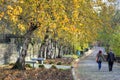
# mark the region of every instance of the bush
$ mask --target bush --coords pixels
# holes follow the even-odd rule
[[[12,66],[16,63],[11,63],[8,65]]]
[[[24,65],[29,68],[31,68],[33,67],[29,64]]]
[[[39,68],[45,68],[45,66],[43,65],[39,65]]]
[[[52,65],[51,67],[52,69],[56,69],[58,68],[54,65]]]
[[[74,54],[72,57],[75,59],[79,58],[79,56]]]
[[[54,62],[52,61],[50,61],[49,64],[54,64]]]
[[[47,61],[45,59],[44,64],[47,64]]]
[[[62,65],[62,62],[58,62],[57,65]]]

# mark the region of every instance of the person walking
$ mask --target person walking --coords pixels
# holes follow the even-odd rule
[[[116,62],[116,58],[115,55],[112,51],[111,49],[110,52],[108,52],[107,58],[109,71],[112,71],[113,66],[114,62],[115,60]]]
[[[101,70],[102,65],[102,61],[106,60],[105,59],[103,55],[101,50],[100,49],[96,56],[96,61],[98,64],[98,70]]]

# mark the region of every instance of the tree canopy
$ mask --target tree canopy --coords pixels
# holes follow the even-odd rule
[[[111,21],[111,19],[114,14],[114,6],[110,4],[109,5],[103,2],[102,1],[102,0],[77,0],[1,0],[0,3],[0,10],[1,8],[0,15],[0,22],[5,24],[3,27],[9,30],[12,34],[26,36],[27,33],[27,35],[26,39],[24,43],[25,50],[27,47],[29,42],[29,37],[30,39],[32,35],[33,37],[41,39],[44,43],[45,41],[45,39],[48,38],[54,40],[60,44],[60,45],[67,46],[74,46],[75,49],[78,49],[80,47],[86,47],[88,43],[90,43],[98,39],[102,38],[102,36],[105,35],[101,33],[109,34],[108,33],[112,32]],[[108,1],[112,2],[111,0]],[[26,44],[27,44],[26,47],[25,44]]]
[[[15,34],[22,35],[26,33],[26,32],[29,28],[30,22],[34,23],[34,24],[38,23],[40,24],[38,29],[36,30],[35,34],[38,34],[34,36],[36,36],[42,39],[43,40],[45,35],[45,31],[46,31],[48,27],[50,32],[51,37],[53,37],[56,39],[64,38],[63,40],[68,42],[79,43],[84,43],[93,41],[97,37],[98,31],[102,30],[102,23],[103,25],[102,19],[98,15],[98,14],[93,8],[94,4],[93,1],[87,0],[83,1],[83,0],[61,0],[60,1],[56,0],[46,0],[42,1],[38,0],[2,0],[0,6],[3,7],[0,13],[0,17],[1,21],[3,21],[8,25],[7,28],[10,29],[11,29],[12,33]],[[104,11],[103,9],[102,11]],[[104,16],[104,13],[103,14]]]

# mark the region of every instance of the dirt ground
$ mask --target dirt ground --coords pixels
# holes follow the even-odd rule
[[[56,64],[67,65],[72,65],[72,63],[74,59],[72,58],[64,58],[60,59],[62,58],[58,58],[56,59],[48,59],[43,63],[48,64],[54,64],[58,65]]]
[[[47,69],[40,67],[42,68],[35,68],[37,69],[33,68],[26,68],[26,70],[18,71],[20,70],[11,70],[10,68],[11,66],[7,67],[1,67],[0,70],[0,80],[73,80],[73,78],[72,74],[71,69],[64,70],[62,69],[57,69],[54,67],[49,68],[51,69]],[[62,64],[67,65],[71,65],[71,62],[74,60],[70,58],[65,58],[63,59],[49,59],[45,61],[45,63],[54,64],[59,64],[64,65]]]

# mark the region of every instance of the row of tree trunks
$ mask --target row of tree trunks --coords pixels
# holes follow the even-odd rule
[[[47,39],[44,41],[45,42],[41,44],[40,50],[38,56],[38,57],[42,57],[47,59],[50,58],[51,59],[55,58],[59,58],[63,57],[64,54],[67,54],[65,55],[73,53],[73,51],[71,47],[70,46],[66,46],[60,45],[55,41],[51,39]]]
[[[46,30],[46,33],[43,43],[41,43],[40,51],[39,52],[38,57],[42,57],[48,59],[49,58],[53,59],[54,58],[59,58],[63,57],[63,54],[71,54],[73,50],[72,49],[70,45],[71,44],[65,44],[63,45],[59,43],[62,43],[62,40],[58,40],[61,42],[57,42],[55,39],[56,36],[57,38],[57,35],[55,31],[54,30],[54,35],[52,38],[49,34],[52,32],[49,30],[49,26]]]
[[[52,45],[55,43],[51,41],[53,40],[47,40],[46,42],[46,39],[42,45],[41,43],[41,45],[38,57],[43,57],[47,59],[48,58],[56,58],[57,50],[56,46],[58,45],[53,46],[55,45]]]

